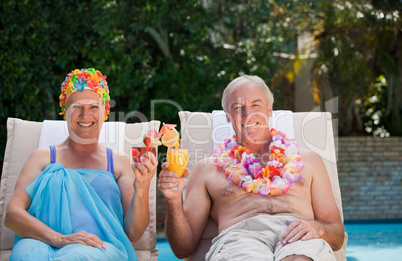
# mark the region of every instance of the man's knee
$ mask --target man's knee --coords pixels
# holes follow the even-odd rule
[[[291,255],[293,256],[288,256],[281,260],[282,261],[311,261],[312,259],[302,255]]]

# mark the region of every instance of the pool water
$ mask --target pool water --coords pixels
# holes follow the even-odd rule
[[[346,250],[347,261],[375,261],[402,260],[402,223],[398,223],[394,224],[345,224],[345,229],[348,234],[348,242]],[[175,257],[167,240],[163,238],[157,238],[157,247],[159,251],[159,260],[164,261],[171,261],[182,260]]]
[[[161,261],[172,261],[181,260],[183,259],[178,259],[174,254],[168,242],[165,238],[157,238],[157,244],[156,246],[159,251],[159,256],[158,260]]]
[[[346,250],[347,261],[364,261],[379,260],[383,261],[392,260],[402,260],[402,223],[395,224],[345,224],[345,229],[348,234],[348,242]]]

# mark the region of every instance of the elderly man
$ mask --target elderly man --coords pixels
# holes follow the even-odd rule
[[[167,171],[167,163],[163,163],[158,186],[166,198],[167,210],[165,226],[168,240],[177,257],[182,258],[189,256],[195,252],[209,216],[218,224],[219,235],[212,241],[212,246],[206,256],[207,260],[336,260],[332,251],[342,248],[344,229],[333,195],[329,178],[322,160],[319,156],[310,151],[299,150],[294,141],[287,139],[283,133],[270,129],[268,119],[272,115],[273,95],[262,79],[256,76],[242,76],[233,80],[224,91],[222,99],[222,107],[236,134],[234,138],[226,140],[223,146],[219,147],[217,156],[206,158],[198,163],[190,176],[184,203],[180,191],[168,190],[177,185],[184,186],[183,178],[176,178],[175,173]]]

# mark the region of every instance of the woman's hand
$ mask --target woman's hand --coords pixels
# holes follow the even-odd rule
[[[148,189],[148,187],[152,179],[156,172],[158,164],[158,162],[154,154],[150,152],[145,153],[142,157],[141,155],[140,162],[138,163],[133,161],[132,168],[135,174],[135,177],[134,186],[136,189],[140,187],[144,187],[145,184]]]
[[[68,235],[62,235],[60,238],[59,242],[56,242],[52,244],[54,246],[58,248],[64,247],[64,246],[72,244],[80,244],[97,248],[101,248],[106,249],[106,247],[105,243],[101,240],[96,235],[82,231],[80,232]]]

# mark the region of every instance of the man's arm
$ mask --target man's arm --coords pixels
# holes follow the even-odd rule
[[[167,238],[173,251],[178,258],[184,258],[193,254],[196,250],[200,239],[208,219],[211,203],[205,184],[209,172],[208,170],[209,166],[203,161],[198,163],[190,177],[186,193],[184,204],[182,204],[182,196],[180,191],[170,191],[165,189],[168,187],[174,187],[179,179],[174,177],[176,173],[167,171],[167,165],[163,163],[159,179],[159,183],[158,188],[162,191],[166,198],[167,208],[165,226]],[[185,182],[182,177],[181,183]]]
[[[298,220],[294,221],[287,229],[282,238],[283,244],[291,243],[300,239],[303,240],[308,240],[314,238],[322,238],[331,246],[333,250],[338,250],[342,247],[344,239],[344,227],[341,220],[340,214],[335,201],[329,177],[324,164],[320,156],[310,151],[302,155],[305,171],[312,171],[311,198],[312,206],[314,214],[314,221]]]

